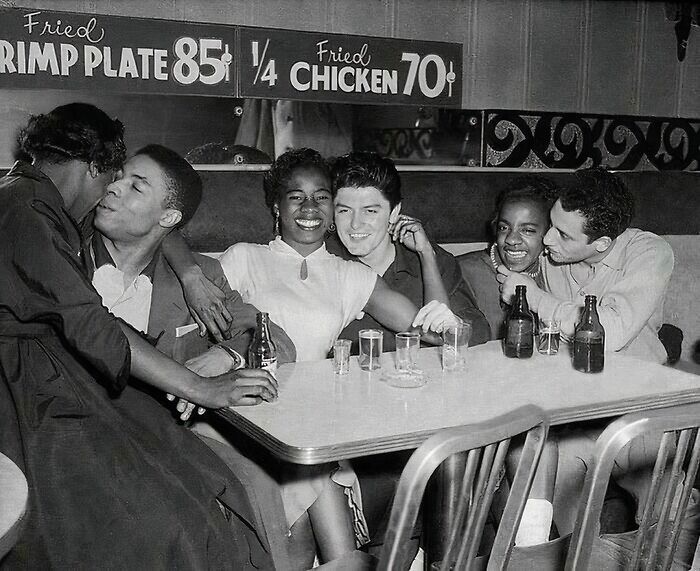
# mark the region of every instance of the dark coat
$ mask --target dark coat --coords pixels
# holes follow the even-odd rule
[[[145,394],[129,386],[130,350],[117,320],[107,312],[85,274],[79,253],[81,239],[57,189],[45,175],[30,165],[18,162],[0,184],[0,449],[26,473],[30,497],[26,527],[17,545],[1,563],[0,567],[39,569],[98,569],[120,568],[145,569],[268,568],[270,560],[253,528],[250,506],[241,484],[230,471],[194,434],[173,422],[169,412]]]

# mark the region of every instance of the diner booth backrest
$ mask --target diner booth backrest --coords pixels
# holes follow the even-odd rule
[[[479,169],[465,172],[440,172],[402,171],[403,211],[419,218],[424,222],[431,237],[439,243],[462,243],[485,242],[490,239],[488,226],[497,193],[508,181],[529,172]],[[201,171],[205,189],[202,204],[193,219],[185,229],[187,239],[195,250],[210,252],[220,251],[238,241],[266,242],[272,237],[273,220],[269,210],[265,205],[262,187],[263,171]],[[700,234],[700,173],[678,172],[636,171],[619,173],[636,197],[636,212],[633,225],[662,235],[683,236]],[[562,184],[572,179],[570,173],[549,171],[542,174]]]
[[[695,344],[700,340],[700,314],[697,297],[700,281],[700,173],[672,171],[629,171],[618,173],[636,196],[636,211],[632,225],[662,235],[672,246],[676,260],[674,272],[666,296],[665,321],[679,327],[684,333],[682,357],[687,360],[691,358]],[[432,239],[440,243],[451,245],[451,251],[458,252],[468,250],[471,244],[490,241],[489,223],[498,191],[511,179],[533,171],[494,169],[476,169],[464,171],[434,171],[402,170],[403,211],[422,219]],[[244,241],[265,243],[273,237],[273,220],[269,209],[265,206],[262,185],[263,171],[237,170],[200,170],[204,188],[202,204],[193,218],[184,229],[184,234],[193,249],[203,252],[221,252],[233,243]],[[572,179],[569,172],[547,171],[540,173],[562,184]]]

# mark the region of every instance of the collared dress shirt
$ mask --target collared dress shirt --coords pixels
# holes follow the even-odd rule
[[[124,284],[124,272],[118,269],[102,240],[98,235],[94,235],[89,244],[88,248],[95,270],[92,276],[92,284],[100,295],[103,305],[115,316],[121,318],[142,333],[147,333],[153,287],[152,283],[156,260],[155,256],[144,270],[128,284]]]
[[[609,253],[599,262],[592,264],[588,277],[579,281],[573,276],[582,273],[582,263],[557,265],[546,259],[542,268],[545,294],[544,292],[536,310],[541,319],[560,318],[563,337],[573,338],[575,326],[579,319],[586,295],[597,295],[599,318],[605,330],[606,351],[616,351],[643,359],[662,363],[666,361],[667,354],[657,335],[663,321],[663,302],[674,264],[673,251],[668,243],[655,234],[630,227],[617,237]]]

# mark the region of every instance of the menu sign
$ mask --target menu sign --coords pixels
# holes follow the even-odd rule
[[[462,49],[460,44],[396,39],[258,28],[240,28],[238,49],[239,59],[239,93],[241,97],[255,97],[350,102],[406,104],[440,106],[460,106],[462,85]]]
[[[231,26],[27,9],[0,9],[0,87],[34,88],[93,89],[161,93],[215,95],[235,95],[234,57],[235,27]]]
[[[88,89],[110,91],[331,101],[346,103],[382,103],[460,107],[462,86],[462,44],[259,28],[41,10],[28,8],[0,8],[0,88]]]

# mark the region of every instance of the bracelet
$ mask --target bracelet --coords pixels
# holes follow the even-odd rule
[[[237,352],[231,348],[223,344],[219,344],[215,347],[217,347],[225,351],[232,360],[233,360],[234,364],[233,368],[234,370],[242,368],[245,366],[245,361],[243,357]]]

